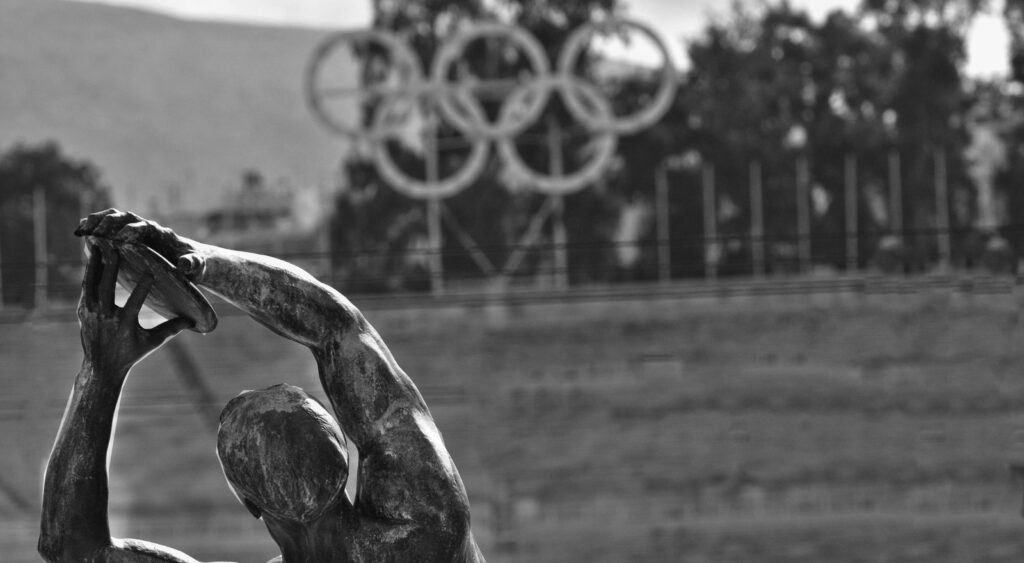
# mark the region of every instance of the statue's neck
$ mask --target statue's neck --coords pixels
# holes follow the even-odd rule
[[[335,537],[324,517],[306,524],[280,520],[271,516],[264,514],[264,521],[272,537],[280,548],[282,557],[282,563],[342,563],[348,560],[345,556],[341,538]]]

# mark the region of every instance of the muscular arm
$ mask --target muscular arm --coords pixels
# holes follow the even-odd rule
[[[267,256],[232,250],[193,241],[130,213],[108,210],[89,216],[79,228],[79,233],[146,244],[183,269],[193,281],[238,307],[275,332],[311,349],[319,365],[321,381],[343,427],[362,451],[380,431],[385,419],[400,408],[427,413],[426,405],[410,379],[400,368],[381,338],[356,307],[337,291],[295,265]]]
[[[97,250],[93,249],[85,280],[79,314],[85,358],[74,385],[48,464],[45,476],[39,552],[49,562],[110,561],[157,561],[182,563],[195,561],[180,552],[145,542],[111,539],[107,517],[108,501],[107,469],[112,431],[121,390],[132,365],[189,324],[186,320],[175,320],[148,331],[138,326],[138,310],[148,291],[150,280],[139,286],[122,310],[113,304],[113,288],[116,277],[117,255],[108,255],[104,265]]]
[[[108,450],[116,408],[125,374],[105,374],[99,376],[91,362],[84,362],[77,377],[49,461],[45,476],[41,535],[39,545],[40,553],[49,561],[59,561],[79,558],[80,554],[92,554],[109,545],[110,537],[107,515],[108,488],[107,483],[107,464]]]
[[[310,348],[317,359],[321,381],[343,427],[363,452],[387,417],[401,407],[427,413],[426,406],[410,378],[403,372],[378,334],[356,307],[335,289],[317,280],[299,267],[271,257],[226,249],[189,241],[193,256],[200,257],[201,271],[194,276],[199,284],[245,311],[256,320],[275,332]]]
[[[191,251],[187,256],[199,265],[191,277],[199,284],[243,310],[259,322],[281,335],[313,349],[321,348],[326,342],[338,340],[359,330],[365,322],[355,307],[336,290],[320,282],[299,267],[272,257],[227,249],[195,242],[181,237]]]

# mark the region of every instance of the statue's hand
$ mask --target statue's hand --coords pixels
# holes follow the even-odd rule
[[[90,246],[90,256],[83,282],[83,289],[78,308],[78,316],[81,327],[81,337],[85,358],[98,372],[124,376],[132,366],[179,332],[193,325],[192,321],[182,318],[169,320],[151,329],[141,328],[138,318],[141,307],[154,283],[152,276],[141,278],[124,306],[119,308],[115,303],[114,298],[120,256],[115,250]]]
[[[164,227],[153,221],[145,219],[131,212],[126,212],[111,208],[103,211],[93,213],[81,221],[74,233],[78,236],[91,236],[109,239],[121,242],[141,244],[150,247],[195,280],[200,277],[203,264],[199,256],[194,254],[195,250],[192,241],[179,236],[170,229]]]

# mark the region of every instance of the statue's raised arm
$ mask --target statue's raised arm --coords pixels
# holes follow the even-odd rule
[[[45,560],[54,563],[122,561],[141,562],[194,563],[193,559],[173,549],[142,541],[113,539],[110,534],[107,511],[108,505],[107,459],[116,409],[122,387],[131,368],[169,338],[190,325],[190,321],[181,318],[168,321],[152,329],[143,329],[138,322],[139,311],[151,288],[154,279],[145,277],[134,290],[123,308],[115,306],[114,293],[120,256],[110,249],[91,248],[78,310],[84,356],[45,473],[39,552]]]
[[[469,505],[462,481],[421,395],[372,326],[346,297],[296,266],[274,258],[199,243],[131,213],[109,210],[90,215],[79,227],[77,234],[148,246],[184,271],[191,280],[227,300],[273,331],[310,348],[317,362],[321,381],[343,432],[298,388],[282,385],[243,394],[230,402],[221,417],[218,450],[228,481],[251,512],[265,521],[286,562],[377,560],[420,562],[483,562],[470,532]],[[358,497],[351,501],[343,494],[347,462],[338,444],[351,437],[360,454]],[[302,455],[302,447],[319,451],[318,456]]]

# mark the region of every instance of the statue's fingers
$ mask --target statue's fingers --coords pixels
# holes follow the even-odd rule
[[[135,213],[131,211],[124,211],[123,213],[127,221],[133,223],[138,222],[142,222],[145,220]]]
[[[147,275],[139,279],[123,308],[123,313],[127,319],[137,319],[139,313],[155,282],[155,277],[151,275]]]
[[[102,249],[103,269],[98,289],[98,300],[100,312],[109,313],[114,310],[114,301],[116,284],[120,259],[120,254],[112,248],[105,245]]]
[[[153,229],[152,225],[140,219],[123,225],[118,231],[112,234],[112,238],[119,241],[126,242],[146,244],[147,240]],[[130,213],[129,219],[138,217]]]
[[[98,302],[98,291],[99,281],[103,268],[101,251],[93,244],[87,242],[88,250],[88,258],[82,284],[82,300],[88,309],[94,309]]]
[[[96,227],[106,216],[120,212],[114,208],[108,208],[108,209],[91,214],[87,217],[81,220],[78,227],[74,233],[77,236],[91,235]]]
[[[186,329],[193,327],[196,324],[191,320],[184,317],[178,317],[167,321],[147,331],[154,347],[159,346],[168,339]]]
[[[127,222],[131,222],[131,218],[124,212],[114,210],[116,212],[108,214],[101,218],[94,228],[91,235],[106,238],[112,238]]]

